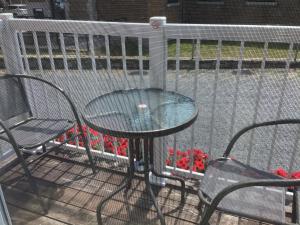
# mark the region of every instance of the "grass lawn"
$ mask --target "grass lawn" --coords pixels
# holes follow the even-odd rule
[[[228,58],[239,59],[240,55],[240,42],[222,42],[221,56],[223,60]],[[289,45],[280,43],[270,43],[268,47],[268,59],[280,59],[288,57],[288,51]],[[244,59],[251,59],[255,58],[262,59],[263,57],[263,53],[264,43],[245,43],[244,51],[243,55]],[[200,53],[201,59],[215,59],[217,54],[217,41],[202,41],[200,45]],[[193,44],[189,41],[182,41],[180,47],[180,57],[192,57],[193,48]],[[169,57],[176,57],[176,41],[169,41],[168,52]],[[294,46],[293,59],[296,53],[296,49]],[[195,43],[194,48],[195,52],[196,46]],[[196,54],[194,52],[194,57]]]
[[[222,42],[221,57],[222,60],[229,59],[238,60],[240,57],[240,42],[233,42],[226,41]],[[244,59],[254,59],[261,60],[263,57],[263,53],[264,43],[254,43],[246,42],[245,44],[243,56]],[[287,59],[288,55],[288,51],[289,45],[282,43],[270,43],[268,47],[268,59]],[[217,53],[217,41],[201,41],[200,48],[200,53],[201,59],[216,59]],[[191,58],[193,53],[196,57],[196,44],[193,44],[191,40],[181,40],[180,49],[180,57]],[[128,39],[126,42],[126,55],[134,57],[138,56],[138,49],[137,40],[132,39]],[[119,41],[114,41],[110,43],[110,56],[122,56],[121,46]],[[176,40],[171,40],[168,44],[168,57],[176,57]],[[104,45],[100,45],[97,47],[95,47],[95,56],[106,56],[106,50]],[[88,41],[80,50],[81,57],[89,57]],[[70,46],[66,47],[66,51],[68,56],[76,56],[75,46]],[[143,48],[143,56],[148,58],[149,54],[149,49],[146,40],[142,40],[145,41]],[[53,54],[59,57],[62,55],[62,51],[57,48],[53,50]],[[36,55],[35,51],[33,47],[27,50],[27,54],[34,56]],[[46,58],[48,55],[48,49],[40,49],[41,54],[43,54]],[[292,58],[293,60],[297,54],[297,46],[294,46]]]

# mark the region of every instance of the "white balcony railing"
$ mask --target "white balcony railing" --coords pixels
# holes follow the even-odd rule
[[[62,86],[72,95],[81,111],[86,100],[81,98],[80,91],[72,86],[83,80],[95,88],[90,96],[121,87],[156,87],[174,90],[194,98],[199,106],[200,113],[197,122],[189,129],[173,136],[156,141],[155,166],[157,170],[175,172],[190,177],[201,176],[193,170],[193,160],[189,161],[189,169],[181,169],[176,167],[176,154],[173,155],[172,165],[166,166],[165,161],[168,156],[167,147],[188,149],[201,148],[212,157],[220,156],[231,138],[238,129],[255,122],[290,117],[299,117],[300,112],[297,97],[300,81],[297,74],[297,61],[293,60],[296,53],[295,47],[300,41],[300,27],[266,26],[168,24],[165,18],[157,17],[151,18],[149,23],[126,23],[15,19],[5,14],[0,16],[2,33],[1,44],[4,55],[6,70],[11,73],[25,73],[50,79]],[[262,134],[253,132],[243,142],[236,154],[248,162],[253,164],[253,158],[259,154],[256,139]],[[271,163],[275,148],[284,149],[281,143],[275,141],[280,131],[274,129],[270,135],[269,151],[262,160],[256,162],[273,170],[279,163]],[[299,169],[297,151],[293,151],[293,155],[282,156],[286,167],[290,172]],[[227,58],[221,57],[228,41],[238,46],[236,55]],[[181,51],[188,40],[193,43],[193,57],[188,59],[181,56]],[[127,51],[128,38],[136,38],[137,52],[135,57],[128,56]],[[270,45],[276,43],[286,46],[281,54],[274,57],[269,54]],[[203,53],[202,44],[208,41],[216,43],[209,57]],[[110,159],[127,160],[123,156],[107,153],[103,149],[94,152]],[[119,56],[111,55],[111,46],[116,38],[119,42]],[[255,54],[246,46],[253,42],[261,44]],[[102,53],[96,52],[95,39],[102,38]],[[293,148],[298,149],[299,129],[294,134]],[[102,85],[99,91],[95,85],[95,78],[109,85]],[[135,70],[128,64],[130,60],[137,64],[137,75],[132,75]],[[171,56],[168,42],[172,42],[175,47],[175,54]],[[244,75],[248,65],[251,75]],[[85,54],[81,49],[85,39]],[[105,64],[105,68],[99,66],[99,61]],[[98,75],[107,73],[110,78]],[[145,48],[149,50],[149,55],[144,52]],[[46,96],[44,104],[49,104]],[[71,39],[72,44],[64,42]],[[33,38],[28,42],[28,35]],[[55,53],[58,48],[60,53]],[[54,42],[55,37],[58,41]]]

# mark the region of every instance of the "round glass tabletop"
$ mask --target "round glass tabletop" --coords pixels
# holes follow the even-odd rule
[[[130,137],[144,137],[148,136],[155,137],[168,135],[184,129],[191,125],[196,119],[198,111],[193,100],[190,98],[171,91],[164,91],[160,89],[148,88],[150,89],[135,89],[115,91],[98,97],[94,99],[86,105],[83,115],[84,120],[88,126],[103,133],[115,136]]]

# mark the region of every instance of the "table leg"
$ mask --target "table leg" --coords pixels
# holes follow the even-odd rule
[[[145,172],[144,170],[145,175],[145,179],[147,191],[149,192],[153,203],[157,211],[158,215],[159,218],[162,225],[166,225],[165,220],[160,208],[159,207],[152,189],[151,186],[149,179],[150,168],[149,165],[149,151],[150,151],[154,150],[149,147],[151,147],[149,144],[149,139],[144,139],[144,154]]]
[[[130,189],[133,177],[134,177],[134,151],[133,140],[131,139],[129,139],[129,165],[127,173],[128,173],[128,176],[123,184],[113,192],[102,200],[98,205],[96,210],[97,214],[97,217],[98,225],[103,225],[102,217],[101,216],[101,212],[102,208],[106,202],[112,198],[113,196],[117,194],[124,189],[125,189],[126,192]]]
[[[171,176],[157,173],[154,169],[152,165],[150,169],[150,170],[156,177],[160,177],[169,179],[173,180],[178,181],[181,183],[181,203],[183,204],[185,200],[185,183],[184,179],[181,178],[177,176]],[[150,157],[150,164],[153,165],[153,149],[154,151],[153,143],[153,139],[152,137],[149,141]]]

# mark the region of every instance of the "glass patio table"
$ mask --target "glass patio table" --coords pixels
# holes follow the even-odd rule
[[[144,159],[144,175],[147,191],[149,192],[154,205],[158,213],[161,224],[166,224],[163,215],[156,201],[155,196],[151,187],[149,177],[150,172],[156,176],[180,181],[182,190],[181,200],[184,200],[185,185],[183,179],[177,177],[158,174],[153,167],[153,146],[154,138],[169,135],[180,131],[188,127],[197,119],[198,111],[194,101],[190,98],[174,92],[153,88],[146,89],[134,89],[114,91],[100,96],[94,99],[86,105],[83,115],[83,119],[88,126],[102,133],[117,137],[129,138],[129,163],[127,180],[115,191],[101,201],[97,208],[97,215],[98,223],[102,225],[101,210],[105,202],[124,189],[127,192],[131,185],[136,170],[134,161],[140,159],[140,151],[143,151]]]

